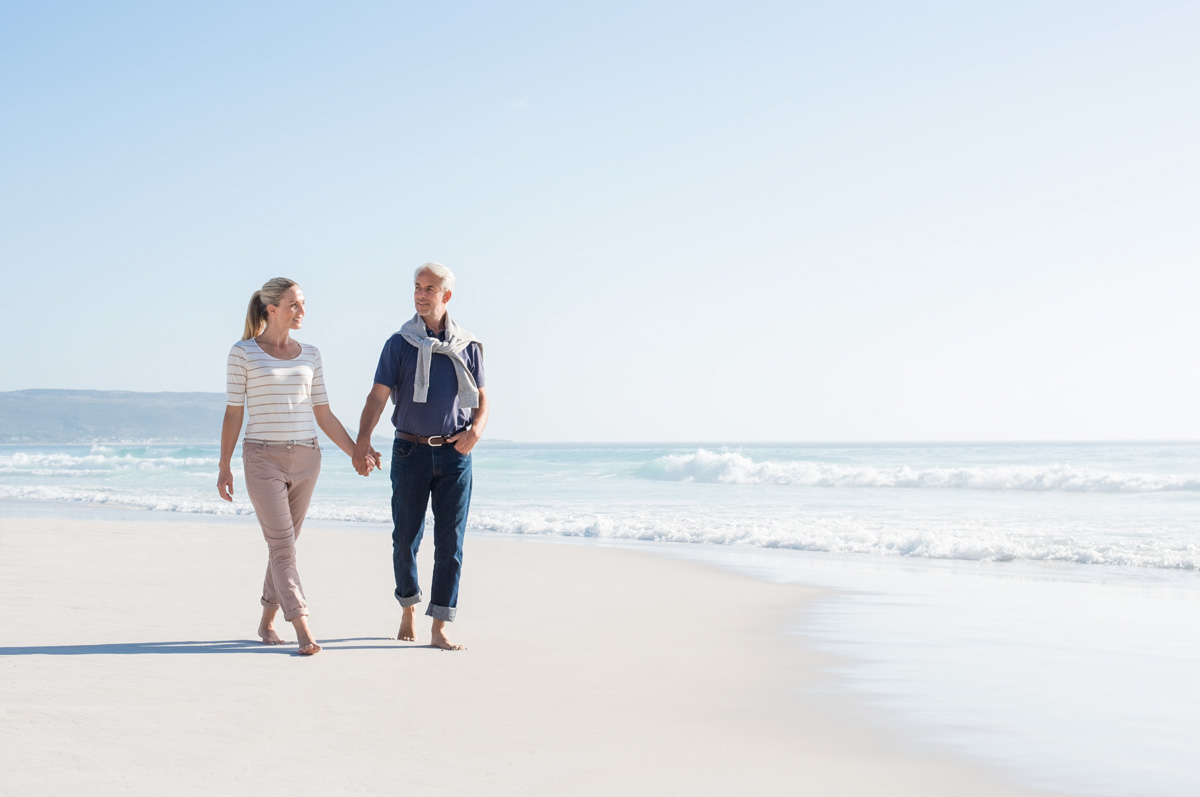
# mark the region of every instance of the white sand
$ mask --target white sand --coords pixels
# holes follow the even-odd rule
[[[310,659],[254,642],[266,548],[253,522],[207,523],[0,519],[0,793],[5,795],[114,794],[424,794],[537,795],[620,794],[1002,795],[1028,793],[993,783],[997,776],[937,757],[905,753],[829,690],[821,690],[820,659],[783,631],[801,617],[808,590],[759,582],[696,565],[620,550],[522,540],[468,538],[459,620],[449,628],[470,649],[454,653],[393,641],[400,613],[391,595],[390,540],[386,534],[311,523],[301,539],[299,560],[322,653]]]

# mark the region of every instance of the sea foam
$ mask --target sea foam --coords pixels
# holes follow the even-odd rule
[[[1200,570],[1200,477],[1191,473],[1200,451],[1178,446],[1005,446],[749,447],[734,451],[692,447],[515,446],[481,450],[476,464],[478,485],[469,531],[723,545],[893,557],[1001,562],[1027,560],[1158,569]],[[114,446],[0,448],[0,499],[116,506],[153,511],[222,516],[250,514],[239,457],[234,457],[235,502],[223,502],[216,493],[218,447]],[[388,525],[390,485],[384,473],[363,481],[335,451],[330,451],[308,515],[311,519]],[[1081,460],[1088,468],[1055,463]]]
[[[992,523],[965,525],[959,521],[905,520],[891,522],[850,517],[824,517],[758,518],[656,513],[561,513],[532,511],[494,512],[475,512],[470,525],[472,530],[535,536],[566,536],[681,543],[697,543],[892,557],[1000,562],[1020,560],[1071,562],[1081,564],[1192,570],[1200,569],[1200,546],[1187,534],[1169,533],[1141,538],[1099,536],[1093,528],[1078,524],[1064,524],[1056,530],[1040,529],[1033,535]]]

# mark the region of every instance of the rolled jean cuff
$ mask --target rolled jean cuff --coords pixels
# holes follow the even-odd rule
[[[260,599],[260,603],[265,607],[273,607],[277,611],[281,608],[280,604],[276,602],[271,602],[269,601],[264,597]]]
[[[309,614],[307,607],[300,607],[289,612],[287,611],[284,612],[284,620],[289,622],[301,616],[308,616]]]
[[[448,622],[453,622],[457,611],[455,607],[447,607],[437,606],[431,603],[427,608],[426,615],[432,617],[433,619]]]
[[[402,607],[408,607],[413,606],[421,602],[423,598],[423,593],[419,590],[415,595],[408,597],[401,597],[398,593],[394,593],[397,600]]]

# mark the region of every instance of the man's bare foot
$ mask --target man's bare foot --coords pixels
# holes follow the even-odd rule
[[[415,606],[409,606],[402,609],[402,621],[398,632],[397,639],[402,641],[416,642],[415,625]]]
[[[262,617],[258,631],[260,637],[263,644],[272,645],[278,645],[287,643],[275,632],[273,625],[277,610],[276,606],[264,606]]]
[[[465,646],[452,642],[446,634],[444,628],[446,622],[439,620],[435,620],[432,625],[431,638],[431,647],[447,650],[466,650]]]
[[[299,655],[306,656],[314,655],[322,650],[321,646],[314,642],[308,644],[299,646]]]

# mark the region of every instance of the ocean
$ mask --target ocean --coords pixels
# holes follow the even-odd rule
[[[1200,443],[727,444],[527,444],[485,441],[475,451],[475,487],[469,534],[526,535],[606,545],[626,545],[708,562],[764,579],[818,585],[828,592],[789,629],[830,655],[830,681],[913,746],[942,750],[995,769],[1016,784],[1088,795],[1188,795],[1196,793],[1194,752],[1200,745],[1200,692],[1192,682],[1200,667]],[[251,515],[235,456],[236,501],[228,505],[215,493],[218,447],[211,444],[115,443],[77,446],[0,446],[0,514],[63,512],[85,507],[196,516]],[[324,469],[308,516],[386,533],[389,489],[386,473],[359,478],[339,450],[326,443]]]

